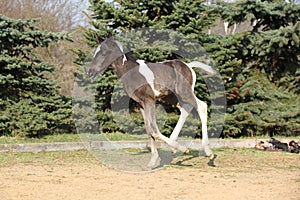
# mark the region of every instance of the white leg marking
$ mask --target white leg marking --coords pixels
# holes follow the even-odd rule
[[[181,114],[179,119],[170,137],[171,140],[175,141],[177,139],[180,132],[188,116],[192,109],[192,107],[190,105],[186,104],[185,105],[184,104],[180,110]],[[196,74],[194,70],[188,65],[187,65],[189,68],[192,74],[192,87],[191,85],[192,91],[194,91],[194,87],[196,82]]]
[[[157,149],[156,144],[154,139],[150,137],[149,140],[151,151],[151,158],[147,166],[149,168],[154,168],[158,163],[159,165],[160,158],[159,160],[159,155]]]
[[[177,139],[182,128],[186,120],[186,119],[191,111],[192,107],[186,104],[187,105],[183,105],[183,107],[181,107],[180,111],[181,113],[178,121],[170,137],[171,140],[173,141],[177,140]]]
[[[176,149],[184,153],[188,153],[189,151],[185,146],[181,146],[178,142],[172,140],[160,133],[156,133],[155,136],[156,137],[162,140],[168,144],[171,148]]]
[[[140,68],[139,66],[139,71],[145,78],[147,82],[151,87],[156,96],[158,96],[160,93],[155,89],[154,84],[154,75],[150,68],[147,65],[144,60],[137,60],[138,64],[139,62]]]
[[[206,155],[210,157],[211,158],[213,157],[213,153],[209,146],[209,143],[207,129],[207,104],[205,102],[201,101],[196,97],[197,107],[198,107],[197,110],[201,119],[202,127],[202,144],[204,148]]]

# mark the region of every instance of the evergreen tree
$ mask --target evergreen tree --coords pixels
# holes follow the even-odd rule
[[[226,88],[228,96],[228,113],[224,133],[225,136],[237,136],[244,135],[248,136],[259,135],[272,135],[276,134],[285,135],[299,134],[300,127],[299,122],[300,109],[299,84],[300,67],[299,58],[300,51],[299,44],[299,24],[300,6],[282,1],[271,1],[248,0],[234,3],[223,3],[219,8],[220,16],[231,24],[245,22],[252,22],[253,26],[252,30],[234,34],[230,36],[218,37],[213,44],[208,45],[212,55],[215,59],[226,82]]]
[[[46,75],[53,72],[54,67],[42,61],[35,49],[39,47],[47,47],[52,43],[62,40],[68,39],[67,35],[63,33],[42,32],[34,25],[35,21],[30,19],[24,20],[13,19],[0,15],[0,83],[1,87],[0,96],[0,135],[40,135],[64,129],[70,131],[71,123],[71,109],[69,100],[58,94],[57,90],[59,86],[55,81],[46,78]]]

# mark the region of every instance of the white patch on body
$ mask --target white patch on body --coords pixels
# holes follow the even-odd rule
[[[138,64],[140,65],[139,67],[139,71],[145,78],[148,84],[149,84],[153,91],[154,92],[155,96],[159,96],[160,92],[155,89],[154,84],[154,75],[150,68],[147,65],[144,60],[137,60]]]
[[[94,59],[95,58],[97,54],[101,49],[101,45],[99,45],[95,51],[94,55]]]
[[[123,66],[127,60],[126,56],[124,54],[123,57]]]

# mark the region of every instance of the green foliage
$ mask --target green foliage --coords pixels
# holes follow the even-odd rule
[[[240,136],[267,135],[298,135],[300,130],[299,125],[300,104],[299,103],[299,56],[300,52],[299,43],[299,14],[300,6],[282,1],[274,2],[251,0],[248,0],[229,4],[224,2],[218,9],[220,16],[231,24],[249,21],[254,23],[252,31],[246,31],[229,36],[217,37],[217,43],[208,45],[208,48],[217,63],[226,83],[228,110],[225,127],[223,133],[224,136],[232,136],[236,137]]]
[[[259,33],[254,34],[250,39],[251,45],[248,46],[249,50],[249,55],[257,62],[259,67],[266,71],[269,77],[272,81],[276,82],[283,77],[291,75],[294,76],[294,80],[291,80],[291,82],[295,82],[294,86],[291,85],[289,86],[284,83],[291,90],[298,90],[299,94],[299,75],[297,76],[296,74],[299,67],[299,60],[298,56],[300,53],[299,42],[300,28],[300,24],[299,22],[293,25],[286,27],[282,27],[277,30],[270,30],[265,32]]]
[[[270,30],[275,30],[284,27],[289,26],[290,23],[295,24],[299,20],[300,14],[300,9],[298,5],[280,0],[276,2],[277,1],[271,1],[249,0],[245,0],[241,1],[237,1],[236,3],[222,3],[224,6],[220,10],[220,14],[222,18],[226,21],[230,22],[231,26],[235,23],[239,23],[247,21],[253,23],[253,32],[258,32],[261,28],[263,31]]]
[[[46,73],[53,73],[54,67],[42,61],[35,52],[35,48],[40,47],[47,47],[52,43],[61,40],[68,39],[68,35],[61,33],[57,33],[43,32],[36,28],[34,24],[35,20],[21,20],[11,19],[4,16],[0,15],[0,83],[1,87],[0,96],[0,135],[36,135],[45,134],[60,129],[64,129],[69,130],[71,126],[71,120],[70,116],[71,112],[70,101],[57,93],[58,85],[55,81],[46,78]]]
[[[300,106],[299,102],[300,98],[299,95],[288,93],[290,92],[283,91],[274,84],[270,82],[266,75],[266,74],[265,74],[258,71],[248,74],[244,84],[240,87],[239,100],[239,104],[231,105],[228,109],[228,119],[226,124],[225,133],[232,136],[254,136],[267,135],[271,136],[276,135],[282,135],[287,136],[296,135],[300,128]]]
[[[184,34],[191,38],[196,39],[202,44],[208,40],[208,35],[204,32],[210,27],[214,26],[214,21],[216,17],[214,10],[207,6],[204,7],[203,0],[197,1],[181,0],[174,3],[174,7],[169,15],[163,16],[163,27],[165,28],[172,29]]]
[[[246,65],[248,63],[254,63],[263,71],[267,72],[269,78],[275,83],[283,77],[291,75],[296,78],[291,82],[295,82],[294,87],[289,89],[300,90],[296,88],[299,84],[299,75],[297,75],[297,68],[299,68],[299,60],[298,55],[300,54],[299,43],[300,23],[299,25],[300,11],[300,6],[294,4],[281,1],[273,2],[254,0],[248,0],[230,4],[225,4],[219,11],[222,18],[232,24],[250,21],[253,23],[253,28],[251,32],[248,32],[248,36],[237,40],[244,46],[242,50],[235,54],[239,59],[242,54]]]

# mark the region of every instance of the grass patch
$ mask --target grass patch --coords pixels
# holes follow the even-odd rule
[[[134,153],[149,153],[149,150],[145,149],[137,148],[125,148],[123,149],[125,152]]]
[[[126,133],[117,132],[113,133],[103,133],[104,136],[107,137],[108,140],[114,141],[131,140],[135,140],[133,141],[140,140],[147,140],[148,138],[146,134],[142,135],[133,135]]]
[[[44,143],[65,142],[80,142],[82,141],[80,137],[80,135],[75,133],[76,134],[56,134],[48,135],[41,137],[22,137],[18,136],[14,137],[4,136],[0,136],[0,144],[4,144],[31,143]],[[101,134],[101,137],[100,137],[100,133],[97,138],[104,138],[102,139],[104,140],[119,141],[126,140],[148,140],[147,135],[134,135],[118,132],[114,133],[105,133]],[[88,138],[90,134],[82,134],[82,136]]]
[[[164,163],[165,168],[191,168],[204,171],[219,170],[235,173],[239,172],[250,173],[259,173],[262,171],[267,171],[271,170],[280,171],[299,172],[300,164],[299,154],[290,154],[282,152],[267,152],[241,148],[242,149],[219,148],[214,150],[214,152],[217,157],[214,162],[215,167],[208,166],[208,158],[199,158],[199,151],[195,150],[191,150],[189,155],[177,154],[175,155],[168,151],[159,148],[160,155],[162,159],[161,163]],[[51,166],[56,165],[70,164],[87,163],[99,163],[87,150],[80,150],[78,151],[50,152],[28,153],[16,153],[12,152],[0,153],[0,167],[5,166],[12,166],[16,164],[35,165],[47,165]],[[145,159],[140,162],[141,166],[143,166],[147,164],[149,157],[149,151],[142,149],[127,148],[119,155],[120,151],[103,151],[108,153],[110,161],[109,162],[116,165],[122,160],[130,167],[135,167],[135,164],[140,159]],[[101,154],[102,157],[100,161],[106,157]],[[115,156],[116,160],[111,161]],[[130,165],[129,160],[134,164]],[[130,153],[129,155],[125,153],[124,152]]]
[[[66,162],[77,163],[86,162],[90,162],[95,161],[94,157],[86,150],[79,150],[77,151],[72,151],[50,152],[28,153],[16,153],[12,152],[0,153],[0,167],[3,166],[9,166],[17,164],[32,164],[53,165],[58,165]]]
[[[300,140],[300,135],[296,136],[288,136],[278,135],[274,135],[276,136],[272,136],[272,138],[275,138],[279,140],[281,139]],[[255,139],[253,140],[258,139],[270,139],[271,137],[267,135],[263,136],[259,136],[251,137],[244,137],[236,138],[237,140],[240,139]],[[225,140],[227,139],[231,139],[229,138],[225,138]]]
[[[238,148],[234,149],[230,148],[217,148],[213,150],[216,158],[213,164],[217,167],[214,168],[218,169],[235,172],[241,172],[254,173],[258,172],[262,170],[270,169],[284,171],[286,170],[291,171],[299,171],[300,167],[300,163],[299,154],[294,154],[283,152],[274,152],[260,151],[252,149],[244,148]],[[184,167],[195,168],[203,170],[207,170],[211,167],[208,167],[208,162],[207,158],[203,158],[199,159],[199,151],[195,150],[191,150],[189,155],[183,155],[176,159],[176,162],[167,167]]]
[[[23,137],[15,136],[17,137],[1,136],[0,139],[0,144],[7,144],[26,143],[44,143],[63,142],[79,142],[80,140],[79,135],[77,134],[51,134],[53,135],[48,135],[41,137]]]
[[[6,136],[0,136],[0,144],[15,144],[20,143],[44,143],[65,142],[82,142],[81,137],[80,135],[76,133],[71,133],[73,134],[56,134],[48,135],[41,137],[22,137],[18,136],[14,137]],[[141,135],[137,135],[119,132],[116,132],[112,133],[106,133],[98,134],[94,135],[96,139],[100,140],[121,141],[129,141],[148,140],[148,136],[145,134]],[[300,140],[300,136],[290,137],[276,136],[275,138],[281,140],[279,139],[296,140]],[[236,140],[251,139],[255,140],[255,139],[259,140],[260,139],[266,139],[270,137],[257,137],[249,138],[244,137],[236,139]],[[87,138],[92,140],[92,136],[91,139],[89,135],[90,134],[81,134],[83,138]],[[193,139],[190,137],[179,137],[179,139]],[[224,139],[220,139],[223,140],[235,140],[235,139],[226,138]],[[91,133],[90,135],[93,136]]]

